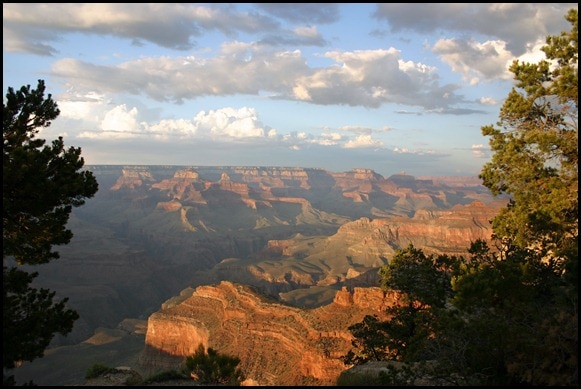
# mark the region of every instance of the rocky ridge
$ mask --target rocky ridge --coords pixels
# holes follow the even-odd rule
[[[200,343],[226,354],[237,356],[241,361],[240,365],[248,382],[261,386],[280,385],[300,386],[305,385],[334,385],[340,373],[347,368],[340,358],[350,350],[352,337],[347,329],[350,325],[361,321],[365,315],[385,316],[384,311],[386,307],[397,302],[397,295],[384,295],[380,288],[356,288],[351,292],[345,288],[337,292],[332,304],[313,309],[300,309],[267,299],[249,287],[224,281],[214,286],[199,286],[189,297],[185,292],[181,301],[175,300],[165,305],[163,309],[151,315],[148,321],[145,348],[140,360],[141,368],[173,369],[178,368],[185,357],[193,354]]]

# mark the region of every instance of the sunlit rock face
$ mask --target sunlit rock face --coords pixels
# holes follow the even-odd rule
[[[287,306],[260,296],[250,288],[226,281],[214,286],[200,286],[190,295],[185,294],[149,317],[145,349],[140,359],[142,367],[176,368],[185,356],[193,355],[200,343],[219,352],[241,358],[240,367],[249,381],[259,385],[334,385],[339,375],[346,367],[340,358],[350,350],[352,337],[347,329],[350,325],[361,321],[365,315],[383,315],[386,307],[397,302],[397,296],[384,294],[380,288],[355,288],[352,292],[345,288],[337,292],[334,300],[331,304],[310,310]]]
[[[344,224],[339,228],[335,238],[350,243],[350,253],[354,255],[381,256],[387,257],[394,253],[393,248],[404,248],[411,244],[429,254],[466,254],[466,250],[472,241],[479,240],[490,242],[492,235],[492,227],[489,221],[498,213],[498,207],[490,207],[478,200],[466,205],[457,205],[446,210],[430,209],[423,209],[416,211],[412,217],[396,217],[371,219],[366,217]]]
[[[115,184],[111,189],[113,190],[128,189],[134,189],[145,185],[149,183],[150,184],[155,182],[155,180],[152,176],[151,173],[147,167],[133,167],[129,168],[124,168],[122,171],[122,175],[117,180]]]

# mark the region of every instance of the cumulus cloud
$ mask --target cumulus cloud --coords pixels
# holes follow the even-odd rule
[[[494,99],[490,97],[483,97],[479,99],[479,102],[484,105],[497,105],[500,103]]]
[[[341,134],[333,132],[329,133],[323,133],[316,139],[314,139],[310,142],[323,146],[334,146],[340,144],[344,139],[344,138]]]
[[[94,92],[87,92],[86,94],[82,95],[71,93],[64,94],[59,98],[58,105],[60,112],[60,117],[64,118],[80,120],[89,120],[98,116],[98,112],[102,107],[103,105],[107,104],[105,96]]]
[[[224,136],[233,138],[264,137],[265,131],[254,109],[245,107],[237,110],[233,108],[224,108],[217,110],[212,110],[207,113],[203,111],[199,113],[195,116],[194,121],[201,132],[216,138],[224,137]]]
[[[439,39],[434,45],[432,50],[456,72],[460,73],[464,79],[473,84],[486,80],[511,78],[508,67],[514,59],[527,59],[532,63],[544,58],[544,53],[540,50],[547,35],[568,31],[570,27],[563,17],[569,8],[577,5],[562,3],[558,5],[551,3],[442,3],[424,4],[418,8],[415,4],[395,3],[382,3],[377,6],[375,16],[378,20],[387,22],[392,32],[413,31],[425,34],[430,33],[456,31],[473,38]]]
[[[374,139],[369,135],[359,135],[353,140],[348,141],[344,144],[344,148],[379,148],[383,146],[382,142]]]
[[[336,141],[343,139],[343,137],[341,134],[337,133],[325,133],[321,135],[322,138],[329,139]]]
[[[324,55],[328,58],[334,60],[335,64],[329,67],[316,69],[312,74],[303,76],[296,80],[293,90],[294,97],[299,100],[320,104],[341,104],[353,106],[362,106],[375,108],[387,103],[394,103],[419,106],[429,109],[451,105],[461,102],[460,98],[453,93],[457,86],[450,85],[438,86],[438,78],[433,68],[420,63],[415,63],[401,60],[399,51],[393,48],[386,50],[362,50],[350,52],[329,52]],[[432,97],[445,95],[449,96],[447,100]]]
[[[70,91],[60,96],[58,104],[61,109],[61,116],[66,120],[84,120],[83,129],[75,135],[81,139],[117,140],[139,138],[157,140],[165,142],[179,140],[195,143],[203,139],[221,142],[252,140],[261,140],[265,143],[277,144],[282,142],[292,149],[299,149],[313,145],[328,147],[338,146],[346,149],[379,148],[384,146],[381,141],[373,139],[372,133],[389,131],[388,127],[376,129],[357,125],[342,126],[333,131],[328,129],[317,136],[304,131],[293,131],[287,134],[279,135],[276,129],[264,124],[260,119],[256,109],[248,107],[236,108],[228,107],[206,111],[201,111],[193,115],[192,119],[163,119],[155,121],[146,121],[138,108],[124,104],[114,105],[103,96],[95,93],[80,95]],[[59,121],[56,126],[73,129],[78,126]],[[343,133],[353,133],[358,135],[351,139]],[[88,118],[93,118],[91,122]]]
[[[222,46],[222,53],[212,59],[198,58],[193,56],[172,58],[166,57],[146,58],[122,63],[116,66],[95,65],[72,59],[65,59],[54,62],[51,74],[66,79],[74,79],[76,88],[106,92],[125,92],[137,95],[144,95],[159,101],[172,101],[177,103],[203,96],[224,96],[238,94],[248,94],[255,95],[262,91],[269,91],[276,94],[284,94],[294,79],[308,71],[304,60],[298,51],[269,53],[252,44],[234,42]]]
[[[270,33],[258,41],[259,45],[281,46],[285,45],[300,46],[317,46],[322,47],[328,44],[328,43],[318,31],[316,27],[307,27],[301,26],[291,30],[281,30],[280,32]]]
[[[165,119],[147,126],[147,132],[151,134],[154,138],[166,140],[171,138],[186,139],[190,139],[196,135],[198,128],[192,121],[184,119]]]
[[[337,21],[340,15],[338,4],[257,4],[255,11],[241,11],[234,5],[179,3],[116,4],[112,3],[22,4],[3,4],[4,49],[8,51],[27,51],[37,54],[54,55],[56,50],[51,44],[71,32],[117,37],[138,43],[147,42],[170,49],[189,50],[195,46],[195,38],[207,33],[218,32],[233,39],[244,33],[257,36],[255,41],[225,43],[215,55],[205,58],[193,56],[171,57],[145,57],[113,65],[101,65],[65,58],[54,64],[51,75],[72,80],[80,87],[101,93],[123,92],[144,95],[159,101],[170,101],[178,103],[204,96],[220,96],[267,93],[273,98],[297,100],[322,105],[332,104],[375,108],[392,103],[418,107],[435,112],[461,114],[474,112],[458,109],[457,105],[466,103],[457,92],[460,86],[441,83],[435,67],[401,57],[401,53],[394,48],[353,51],[330,51],[322,55],[333,63],[325,67],[309,67],[300,50],[275,50],[264,45],[322,46],[329,44],[313,23],[325,24]],[[409,30],[427,32],[450,30],[470,34],[473,38],[443,38],[434,43],[433,50],[447,64],[471,83],[500,78],[511,78],[506,69],[514,57],[534,58],[547,32],[566,25],[563,16],[566,3],[557,7],[552,4],[477,4],[459,3],[427,4],[383,3],[378,5],[374,15],[379,22],[386,22],[393,31]],[[285,23],[298,23],[289,29]]]
[[[106,114],[101,124],[102,131],[110,137],[133,137],[140,132],[140,127],[137,118],[138,112],[136,108],[126,109],[128,108],[124,104],[114,108]]]
[[[221,53],[210,59],[191,56],[175,58],[163,57],[141,59],[122,63],[116,66],[94,65],[73,59],[64,59],[54,63],[51,74],[66,79],[74,79],[76,88],[106,92],[126,92],[145,95],[159,101],[173,101],[180,104],[185,100],[207,95],[224,96],[238,94],[256,95],[262,92],[266,92],[279,99],[285,98],[323,105],[335,104],[376,108],[387,103],[405,104],[431,109],[444,109],[462,102],[462,98],[453,93],[459,87],[452,85],[440,85],[433,68],[420,63],[400,60],[400,51],[392,48],[388,50],[368,50],[349,52],[329,52],[324,55],[336,62],[332,66],[310,69],[300,51],[272,51],[256,45],[237,42],[222,45]]]
[[[92,109],[96,115],[95,125],[92,130],[81,131],[77,136],[80,138],[125,139],[137,137],[142,137],[164,141],[175,140],[195,141],[197,139],[210,139],[223,142],[235,139],[251,139],[262,138],[274,140],[278,139],[276,130],[262,124],[255,109],[246,107],[237,109],[229,107],[197,113],[191,120],[183,119],[163,119],[156,122],[146,122],[141,120],[139,110],[135,107],[128,108],[124,103],[106,111],[102,107],[84,105],[85,109]],[[76,114],[74,110],[67,109],[67,118],[74,118]],[[75,103],[65,104],[65,107]]]
[[[540,49],[546,45],[546,38],[539,38],[537,41],[529,43],[527,46],[527,51],[521,55],[517,58],[520,62],[537,63],[541,61],[546,59],[545,53]]]
[[[513,75],[507,70],[515,57],[505,49],[505,43],[501,41],[489,41],[482,43],[473,40],[453,39],[443,39],[436,42],[432,50],[440,56],[441,60],[446,63],[456,72],[462,75],[463,79],[474,85],[484,80],[499,79],[511,79]]]

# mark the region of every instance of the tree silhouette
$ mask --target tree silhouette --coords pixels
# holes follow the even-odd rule
[[[44,80],[39,80],[36,90],[26,85],[16,91],[9,86],[3,105],[3,350],[4,384],[15,384],[14,377],[5,373],[25,361],[30,361],[43,356],[45,350],[56,333],[67,334],[71,331],[75,320],[79,317],[75,311],[66,308],[67,298],[54,302],[56,292],[45,289],[36,289],[31,285],[38,272],[29,273],[22,269],[22,265],[40,265],[59,258],[59,254],[52,249],[54,245],[68,244],[73,235],[66,227],[72,208],[83,205],[86,198],[91,198],[98,191],[98,183],[91,172],[82,170],[84,164],[80,148],[65,148],[62,136],[47,145],[45,139],[35,138],[41,128],[50,126],[60,112],[49,94],[45,97]]]

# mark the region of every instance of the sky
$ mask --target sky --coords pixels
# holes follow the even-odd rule
[[[439,4],[375,3],[120,3],[3,3],[3,91],[45,81],[46,91],[57,102],[60,114],[49,127],[40,129],[38,137],[50,141],[62,135],[66,147],[80,147],[86,165],[269,166],[320,168],[342,173],[355,168],[368,168],[386,177],[403,172],[416,176],[477,176],[491,155],[487,137],[482,136],[481,127],[496,124],[502,103],[515,83],[508,69],[514,60],[535,63],[545,58],[541,49],[548,37],[572,29],[564,15],[578,3],[443,3]]]

